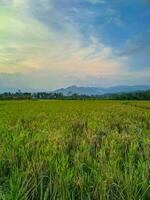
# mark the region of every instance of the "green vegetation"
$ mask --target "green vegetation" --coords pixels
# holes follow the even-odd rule
[[[53,101],[25,101],[0,101],[0,200],[83,200],[150,200],[150,101],[136,101],[84,101]]]
[[[0,100],[20,100],[43,99],[63,100],[100,100],[104,99],[108,100],[150,100],[150,90],[146,91],[144,91],[125,93],[105,94],[103,95],[85,95],[73,94],[66,96],[65,94],[65,96],[61,93],[50,93],[46,92],[28,93],[23,93],[20,91],[13,93],[7,92],[9,93],[4,93],[0,94]]]

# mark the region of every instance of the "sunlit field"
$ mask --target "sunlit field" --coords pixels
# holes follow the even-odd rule
[[[150,200],[150,102],[133,101],[65,101],[0,101],[0,200],[99,200]]]

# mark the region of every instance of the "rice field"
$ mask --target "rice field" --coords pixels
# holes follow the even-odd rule
[[[150,200],[150,101],[89,101],[65,101],[0,101],[0,200]]]

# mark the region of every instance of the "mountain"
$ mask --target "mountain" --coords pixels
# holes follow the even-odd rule
[[[66,88],[61,88],[54,91],[52,92],[55,93],[62,93],[64,95],[70,95],[74,94],[85,95],[98,95],[109,94],[120,93],[125,92],[125,93],[129,92],[142,91],[150,90],[150,86],[144,85],[128,86],[120,85],[122,86],[116,86],[104,88],[105,87],[79,87],[74,85]]]
[[[116,86],[104,88],[105,87],[81,87],[73,85],[74,86],[72,86],[65,88],[61,88],[50,92],[55,93],[61,93],[66,96],[71,96],[72,94],[87,95],[89,96],[94,95],[114,94],[125,92],[123,93],[126,93],[138,91],[143,91],[150,90],[150,86],[145,85],[129,86]],[[21,91],[24,92],[32,92],[30,93],[39,92],[48,92],[48,90],[40,89],[25,88],[21,88]],[[13,93],[17,92],[19,88],[14,88],[0,87],[0,93],[9,92],[13,92]]]

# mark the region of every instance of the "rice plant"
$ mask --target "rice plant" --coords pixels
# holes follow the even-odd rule
[[[87,101],[0,101],[0,200],[92,200],[146,200],[150,199],[150,107],[150,102],[122,101],[94,101]]]

